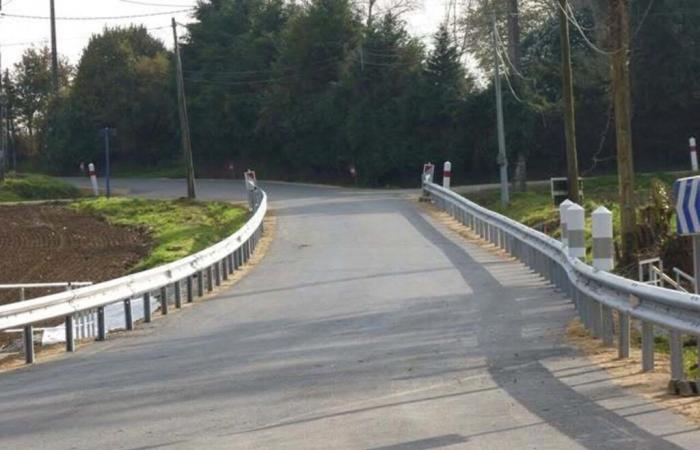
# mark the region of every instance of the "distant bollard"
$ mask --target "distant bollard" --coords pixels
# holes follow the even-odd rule
[[[565,217],[566,215],[567,234],[569,254],[570,256],[581,259],[585,258],[585,235],[584,231],[585,219],[585,209],[579,205],[574,203],[566,211]]]
[[[450,189],[451,183],[452,167],[451,162],[448,161],[444,163],[443,172],[443,187],[446,189]]]
[[[595,269],[606,271],[611,271],[614,266],[613,226],[613,217],[611,212],[602,205],[592,213],[592,227],[593,249],[593,265]]]
[[[693,172],[698,172],[698,162],[696,142],[696,138],[694,137],[690,137],[689,139],[689,143],[691,163],[691,168]]]
[[[94,163],[90,163],[88,166],[88,171],[90,179],[92,185],[93,193],[95,196],[99,196],[99,191],[96,174],[95,169]]]
[[[564,246],[568,246],[568,236],[567,221],[567,217],[566,213],[569,207],[574,204],[574,203],[567,199],[560,204],[559,208],[560,222],[561,236],[561,240]]]

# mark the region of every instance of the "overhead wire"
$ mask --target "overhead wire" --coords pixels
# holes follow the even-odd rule
[[[63,17],[56,17],[55,20],[60,21],[100,21],[121,20],[137,18],[160,16],[184,13],[194,11],[194,7],[190,8],[161,12],[157,12],[118,16],[85,16]],[[32,15],[16,14],[0,13],[0,17],[34,20],[50,20],[50,16],[42,16]]]

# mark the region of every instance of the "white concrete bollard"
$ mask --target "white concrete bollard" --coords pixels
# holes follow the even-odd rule
[[[606,208],[602,205],[592,213],[592,227],[593,249],[593,265],[595,269],[606,271],[611,271],[614,266],[613,222],[613,214]]]
[[[574,203],[567,199],[560,204],[559,209],[560,218],[561,240],[564,246],[568,246],[568,238],[567,219],[566,212],[570,206],[574,204]]]
[[[451,162],[448,161],[444,163],[443,172],[443,186],[445,189],[449,189],[451,184]]]
[[[89,176],[91,181],[93,192],[95,196],[99,196],[99,191],[96,174],[95,169],[95,167],[93,163],[89,163],[88,168]]]
[[[585,227],[585,212],[584,208],[577,204],[573,203],[566,211],[566,220],[568,233],[568,243],[569,255],[573,257],[582,259],[585,258],[585,235],[584,231]]]
[[[690,137],[689,140],[690,153],[691,163],[691,168],[693,172],[697,172],[698,170],[698,162],[696,142],[696,138],[694,137]]]

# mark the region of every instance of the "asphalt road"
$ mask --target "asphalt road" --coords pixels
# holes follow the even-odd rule
[[[263,262],[230,291],[119,338],[88,346],[78,353],[0,376],[0,448],[15,449],[154,449],[158,448],[285,449],[514,449],[527,448],[654,449],[699,448],[699,428],[637,396],[618,389],[605,373],[564,343],[564,328],[574,314],[570,303],[519,264],[453,234],[425,214],[402,192],[357,191],[309,186],[267,184],[278,221],[275,240]],[[164,180],[115,180],[115,186],[143,196],[173,196],[183,189],[182,183]],[[244,194],[238,182],[204,181],[199,184],[202,197],[227,199]]]

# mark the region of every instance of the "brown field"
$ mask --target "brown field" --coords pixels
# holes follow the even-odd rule
[[[150,244],[146,234],[132,229],[113,226],[96,217],[77,213],[65,206],[54,204],[16,205],[0,206],[0,284],[81,281],[101,282],[125,274],[148,253]],[[9,291],[0,290],[0,305],[19,300],[19,292],[15,290]],[[44,290],[27,291],[27,298],[36,297],[51,292]]]

